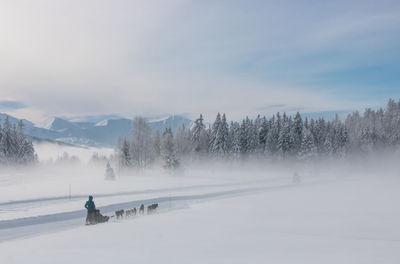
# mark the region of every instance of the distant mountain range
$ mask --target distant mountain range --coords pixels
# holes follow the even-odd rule
[[[131,129],[132,120],[123,118],[115,119],[107,119],[96,123],[94,122],[76,122],[57,117],[53,117],[39,124],[35,124],[25,119],[22,120],[25,125],[25,132],[34,139],[55,141],[75,145],[97,147],[115,147],[118,137],[129,137]],[[161,133],[167,128],[171,128],[173,132],[183,125],[190,127],[193,122],[189,119],[182,116],[175,115],[173,116],[169,116],[155,120],[149,120],[149,124],[153,130],[157,130]],[[17,124],[19,119],[6,114],[0,114],[0,118],[3,122],[7,115],[12,124]]]

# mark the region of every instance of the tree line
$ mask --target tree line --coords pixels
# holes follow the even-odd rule
[[[2,125],[0,121],[0,165],[20,165],[31,164],[37,160],[32,142],[24,133],[24,125],[21,119],[17,125],[11,124],[7,116]]]
[[[256,158],[261,159],[287,159],[312,160],[318,158],[341,158],[354,154],[362,154],[367,155],[380,150],[396,150],[400,142],[400,101],[396,102],[390,98],[386,108],[376,110],[366,109],[362,115],[357,111],[349,114],[344,121],[340,120],[337,114],[333,120],[326,121],[323,117],[315,119],[303,118],[299,112],[292,116],[278,112],[269,118],[258,115],[255,119],[245,118],[240,122],[232,121],[228,123],[226,115],[218,113],[214,122],[207,127],[204,123],[202,115],[195,120],[191,128],[183,126],[173,134],[171,129],[167,129],[161,134],[157,131],[152,131],[146,120],[141,117],[134,118],[132,125],[131,139],[120,138],[116,150],[116,156],[120,168],[132,167],[141,168],[149,167],[157,161],[162,160],[166,168],[176,168],[181,160],[189,161],[200,160],[229,160],[236,161]]]

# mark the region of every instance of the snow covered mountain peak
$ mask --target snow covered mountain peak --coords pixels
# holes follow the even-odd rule
[[[9,122],[13,125],[17,125],[20,120],[10,115],[4,113],[0,113],[0,123],[4,122],[4,121],[8,116]],[[34,125],[33,123],[25,119],[20,119],[22,120],[25,127],[30,127]]]
[[[50,129],[56,117],[50,117],[43,121],[35,124],[35,126],[39,128]]]
[[[45,139],[83,146],[110,147],[114,147],[117,142],[118,137],[129,137],[133,120],[122,118],[118,119],[112,118],[97,122],[78,122],[70,121],[57,117],[52,117],[34,125],[26,120],[26,133],[32,137],[39,139]],[[192,121],[182,116],[174,115],[152,120],[148,120],[150,126],[153,130],[157,130],[162,133],[167,128],[171,128],[174,132],[183,125],[188,128],[192,125]],[[10,121],[18,122],[18,119],[9,116]]]
[[[55,131],[62,131],[68,129],[75,128],[78,126],[74,123],[58,117],[51,117],[42,122],[38,124],[36,124],[36,127],[42,128]]]
[[[165,122],[165,121],[170,118],[170,116],[168,116],[164,117],[155,119],[151,119],[147,121],[150,123]]]
[[[95,124],[95,126],[107,126],[109,122],[109,120],[103,120]]]

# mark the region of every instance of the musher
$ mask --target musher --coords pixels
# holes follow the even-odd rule
[[[89,200],[86,202],[85,207],[87,209],[87,213],[86,224],[95,224],[97,222],[96,219],[96,210],[95,203],[93,201],[93,196],[89,196]]]

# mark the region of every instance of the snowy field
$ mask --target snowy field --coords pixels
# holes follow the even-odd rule
[[[302,182],[292,183],[293,168],[253,168],[249,166],[226,167],[187,168],[183,174],[178,176],[169,175],[159,170],[152,170],[140,175],[121,176],[114,182],[104,181],[104,168],[82,165],[72,167],[42,166],[27,170],[4,170],[0,172],[0,263],[108,263],[118,261],[133,263],[400,263],[400,210],[398,204],[400,200],[400,178],[396,170],[366,170],[357,172],[335,167],[315,173],[301,172]],[[159,206],[155,214],[120,220],[112,218],[109,223],[88,226],[84,225],[85,211],[83,206],[89,194],[93,195],[97,206],[105,215],[112,215],[115,210],[132,208],[157,202]],[[69,185],[72,191],[69,198]]]

